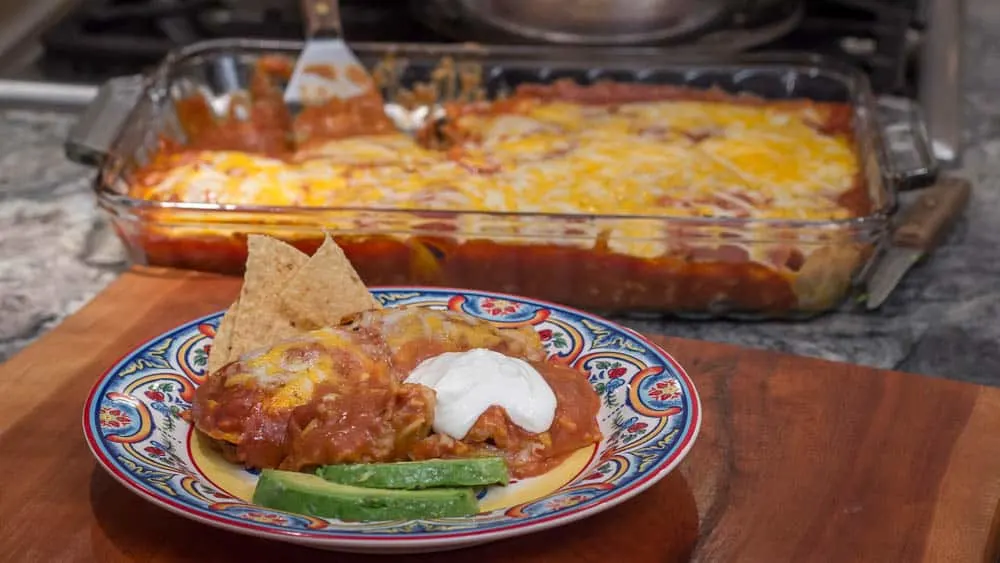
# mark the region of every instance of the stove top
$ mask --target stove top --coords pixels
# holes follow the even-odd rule
[[[44,54],[40,62],[48,76],[69,81],[100,82],[112,76],[139,71],[155,64],[170,49],[199,40],[226,37],[276,38],[302,38],[302,26],[296,2],[273,0],[86,0],[41,37]],[[670,45],[673,50],[718,51],[806,51],[843,58],[867,71],[876,91],[913,97],[916,92],[916,57],[922,33],[916,0],[806,0],[783,3],[784,9],[761,21],[735,22],[729,27],[685,43]],[[524,43],[530,40],[479,27],[435,7],[443,3],[406,0],[342,0],[341,5],[345,36],[352,41],[375,42],[453,42],[474,40],[484,43]]]

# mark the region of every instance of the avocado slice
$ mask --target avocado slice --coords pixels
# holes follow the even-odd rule
[[[446,488],[418,491],[391,490],[357,487],[330,482],[315,475],[295,472],[265,469],[261,472],[253,497],[253,503],[270,508],[319,517],[340,519],[347,521],[371,521],[468,516],[478,513],[478,503],[471,488]]]
[[[363,464],[331,465],[320,467],[316,474],[329,481],[342,484],[373,488],[414,490],[441,487],[472,487],[499,484],[506,485],[509,481],[508,469],[505,460],[499,457],[485,457],[465,459],[436,459],[421,461]]]

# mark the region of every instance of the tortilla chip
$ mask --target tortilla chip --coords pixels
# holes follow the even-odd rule
[[[339,245],[328,234],[322,245],[313,256],[285,285],[280,295],[283,313],[300,329],[311,330],[339,324],[342,318],[361,311],[381,308],[362,281]]]
[[[237,299],[227,310],[219,324],[213,340],[207,363],[207,373],[213,373],[230,362],[230,354],[232,343],[232,332],[238,316],[237,310],[239,302]]]
[[[260,235],[249,235],[248,240],[248,256],[243,286],[239,298],[239,322],[234,326],[229,355],[229,359],[236,359],[251,350],[271,344],[296,333],[281,311],[278,294],[308,261],[308,256],[290,245],[276,239]]]

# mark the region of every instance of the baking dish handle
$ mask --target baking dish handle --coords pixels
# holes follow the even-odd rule
[[[938,163],[933,153],[927,129],[919,105],[912,100],[891,96],[881,96],[877,103],[877,120],[881,128],[892,181],[898,190],[905,190],[923,187],[931,184],[935,180],[938,170]]]
[[[65,154],[69,159],[81,164],[96,166],[100,166],[108,155],[112,145],[116,139],[131,111],[136,105],[143,91],[144,79],[142,75],[127,75],[110,79],[100,86],[96,95],[70,130],[64,145]]]

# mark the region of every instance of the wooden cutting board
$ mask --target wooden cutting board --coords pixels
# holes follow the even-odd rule
[[[657,338],[692,374],[704,402],[704,423],[699,441],[680,469],[637,498],[594,517],[558,529],[457,552],[410,557],[393,557],[393,561],[562,562],[636,561],[777,562],[976,562],[997,560],[1000,494],[1000,390],[942,380],[689,340]],[[180,323],[225,307],[238,292],[238,279],[147,269],[126,274],[74,316],[0,368],[0,558],[20,562],[315,561],[319,558],[340,562],[386,560],[375,556],[333,555],[221,531],[173,515],[128,492],[94,464],[81,432],[82,404],[94,380],[123,354],[147,339]]]

